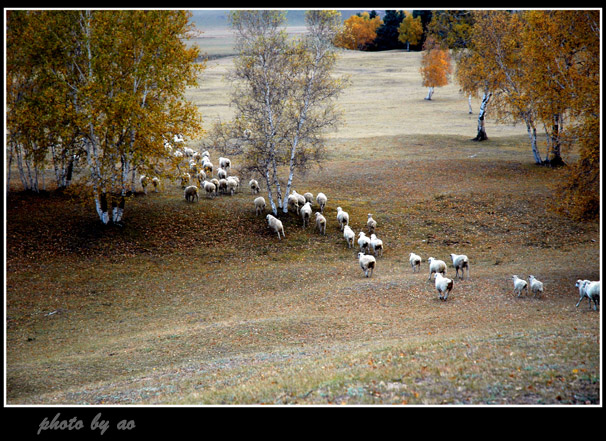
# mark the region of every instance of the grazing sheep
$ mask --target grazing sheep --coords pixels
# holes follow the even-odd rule
[[[430,257],[426,260],[428,260],[429,266],[429,276],[428,280],[431,280],[432,274],[435,273],[440,273],[444,276],[446,276],[447,267],[445,262],[441,260],[439,260],[433,257]]]
[[[210,155],[208,151],[203,151],[205,152],[202,152],[201,156],[204,163],[205,157],[207,161],[210,161]]]
[[[305,228],[309,223],[310,217],[311,219],[312,211],[311,205],[308,201],[301,207],[300,212],[300,214],[303,220],[303,228]]]
[[[197,186],[193,185],[185,188],[184,192],[184,196],[187,202],[193,202],[194,198],[198,201],[198,190]]]
[[[175,134],[174,137],[174,142],[177,143],[183,143],[184,141],[184,139],[182,135],[180,134]]]
[[[219,160],[219,167],[227,171],[227,169],[230,169],[231,167],[231,163],[230,159],[222,157],[220,157]]]
[[[194,154],[194,150],[190,148],[186,147],[184,147],[183,150],[184,155],[187,157],[192,157]]]
[[[459,269],[461,272],[460,278],[463,279],[464,273],[464,269],[467,268],[467,279],[469,279],[470,271],[469,260],[467,256],[465,255],[450,254],[456,273],[454,278],[458,277]]]
[[[251,189],[251,194],[255,194],[259,193],[260,189],[260,187],[258,181],[254,179],[251,179],[249,182],[249,186]]]
[[[220,167],[217,170],[217,178],[220,179],[225,179],[227,178],[227,174],[226,170]]]
[[[265,199],[261,196],[258,196],[254,201],[256,216],[257,216],[264,211],[266,207],[266,203]]]
[[[313,194],[309,192],[307,192],[303,194],[304,199],[305,197],[306,202],[310,202],[308,203],[313,204]]]
[[[544,286],[542,282],[541,282],[532,275],[529,275],[528,280],[529,278],[529,285],[530,289],[533,293],[533,297],[536,297],[537,294],[542,295],[544,290]]]
[[[446,301],[449,293],[450,293],[453,287],[453,280],[443,276],[438,272],[434,273],[435,282],[435,286],[438,292],[440,300]]]
[[[349,225],[345,225],[343,232],[343,235],[348,244],[348,248],[352,248],[354,246],[355,234],[354,232]]]
[[[208,181],[204,181],[203,183],[203,187],[207,195],[207,197],[213,197],[213,193],[216,193],[216,187],[214,183]]]
[[[370,244],[370,238],[367,237],[364,232],[360,231],[358,240],[358,244],[360,248],[360,251],[365,253],[368,252]]]
[[[527,295],[528,293],[528,285],[526,281],[522,279],[520,279],[517,275],[513,275],[512,278],[514,286],[514,293],[517,293],[517,297],[521,296],[523,290],[526,289]]]
[[[382,257],[383,249],[383,244],[382,240],[377,238],[377,237],[373,232],[370,237],[370,247],[373,251],[373,254],[378,257]],[[377,255],[380,254],[380,256]]]
[[[582,280],[578,279],[576,285],[579,289],[580,296],[579,300],[576,305],[577,308],[585,296],[588,299],[590,309],[592,300],[594,304],[593,310],[597,310],[597,306],[599,305],[601,281],[596,281]]]
[[[377,225],[377,222],[372,218],[372,214],[369,213],[368,215],[367,226],[370,234],[374,233]]]
[[[154,187],[154,192],[158,192],[158,188],[159,188],[160,181],[158,177],[154,177],[152,180],[152,183]]]
[[[209,179],[211,180],[209,181],[215,185],[215,194],[218,195],[219,189],[219,180],[215,178],[211,178],[213,179]]]
[[[295,210],[298,216],[299,214],[299,204],[298,199],[295,195],[291,194],[290,194],[287,199],[287,205],[288,209],[293,209],[294,207],[294,212]]]
[[[266,217],[268,224],[269,228],[274,231],[278,233],[278,237],[281,241],[280,233],[281,231],[284,238],[285,236],[283,225],[281,221],[270,214],[269,213]]]
[[[174,157],[179,158],[179,159],[183,157],[183,153],[179,150],[176,150],[173,154]]]
[[[226,179],[227,183],[227,191],[233,196],[237,189],[239,185],[239,182],[235,177],[231,176]]]
[[[414,270],[418,270],[419,273],[420,271],[420,265],[422,261],[421,257],[411,252],[410,255],[409,259],[411,266],[413,270],[413,274],[415,272],[418,272]]]
[[[325,235],[326,233],[326,219],[320,212],[316,212],[315,214],[316,220],[316,229],[320,231],[321,234]]]
[[[318,203],[320,210],[320,211],[322,214],[325,207],[327,200],[327,196],[326,198],[325,194],[320,192],[316,197],[316,202]]]
[[[358,256],[360,266],[364,272],[365,276],[368,277],[372,276],[376,263],[375,257],[371,255],[366,255],[359,251]]]
[[[144,192],[144,194],[147,194],[147,189],[146,189],[149,179],[146,175],[142,175],[139,180]]]
[[[195,151],[197,152],[194,152],[193,157],[192,155],[193,160],[197,163],[201,162],[202,157],[200,153],[200,152]]]
[[[243,133],[245,139],[250,139],[250,138],[252,135],[252,133],[250,129],[245,129]]]
[[[349,224],[349,216],[347,212],[343,211],[341,207],[337,207],[337,219],[339,223],[341,231],[343,231],[344,227],[344,226]]]

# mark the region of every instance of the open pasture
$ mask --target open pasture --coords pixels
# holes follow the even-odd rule
[[[296,191],[327,194],[327,235],[320,235],[294,215],[283,216],[286,236],[281,242],[267,229],[265,219],[255,216],[247,176],[241,176],[242,189],[234,195],[186,203],[178,183],[165,183],[161,193],[137,194],[127,202],[123,228],[100,226],[91,207],[72,202],[68,196],[8,194],[6,231],[7,404],[328,404],[600,404],[600,314],[577,302],[576,279],[600,279],[599,224],[573,222],[548,210],[555,197],[552,186],[562,171],[534,167],[524,128],[487,123],[488,142],[474,143],[476,114],[467,114],[467,101],[453,84],[437,90],[431,102],[425,101],[418,68],[421,54],[396,51],[381,53],[342,52],[338,73],[350,75],[351,83],[339,102],[344,120],[338,131],[327,135],[327,161],[294,181]],[[348,249],[336,222],[336,206],[348,211],[355,233],[364,227],[368,212],[373,214],[386,249],[371,278],[364,278],[353,249]],[[198,87],[187,92],[198,105],[207,124],[230,117],[229,86],[222,78],[232,58],[211,59]],[[438,300],[433,281],[427,281],[429,255],[449,262],[449,253],[468,254],[471,264],[471,279],[458,281],[446,302]],[[546,284],[542,298],[514,297],[511,275],[535,275]],[[413,273],[408,261],[410,251],[422,255],[421,273]],[[455,276],[449,263],[448,277]]]

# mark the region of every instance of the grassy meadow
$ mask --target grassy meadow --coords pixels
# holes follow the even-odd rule
[[[327,134],[327,161],[294,180],[297,192],[326,193],[327,235],[319,235],[312,226],[305,229],[294,214],[283,216],[286,238],[280,241],[267,229],[265,218],[255,216],[247,176],[238,173],[238,157],[231,158],[235,174],[239,174],[245,187],[234,195],[186,203],[179,184],[166,182],[159,193],[138,193],[127,202],[123,227],[101,227],[92,204],[51,192],[34,195],[21,193],[16,173],[6,203],[6,404],[163,405],[287,405],[601,405],[601,313],[588,308],[586,299],[577,309],[576,279],[600,280],[600,224],[573,222],[550,209],[557,197],[553,190],[563,171],[534,166],[524,126],[497,125],[488,114],[486,142],[474,143],[478,100],[473,101],[474,114],[468,114],[467,100],[454,84],[435,90],[433,101],[425,101],[426,89],[421,86],[420,53],[397,51],[370,53],[342,51],[337,74],[350,76],[351,84],[339,101],[343,122],[336,132]],[[223,78],[233,59],[224,55],[210,59],[197,87],[189,90],[187,96],[198,105],[206,125],[231,118],[230,86]],[[335,218],[337,205],[349,212],[354,232],[364,228],[368,212],[373,214],[386,250],[371,278],[365,278],[353,250],[347,248]],[[449,253],[468,254],[472,266],[469,280],[457,280],[447,302],[438,300],[433,281],[428,281],[428,256],[449,261]],[[511,274],[526,278],[532,274],[545,283],[543,297],[514,295]],[[228,55],[222,35],[207,33],[197,41],[205,51]],[[410,251],[423,256],[421,273],[413,273],[408,261]],[[202,140],[191,140],[188,145],[197,150]],[[574,160],[575,151],[567,151],[563,159]]]

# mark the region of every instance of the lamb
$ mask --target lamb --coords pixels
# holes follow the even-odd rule
[[[316,229],[318,229],[319,230],[321,234],[325,235],[326,233],[326,219],[320,212],[316,212],[315,214],[316,220]]]
[[[377,222],[372,218],[372,214],[370,212],[368,215],[367,226],[370,234],[374,233],[377,225]]]
[[[344,227],[344,226],[349,224],[349,216],[347,212],[343,211],[341,207],[337,207],[337,219],[339,223],[341,231],[343,231]]]
[[[187,202],[193,202],[194,198],[198,201],[198,190],[197,186],[193,185],[185,188],[184,192],[184,196]]]
[[[212,197],[213,193],[216,193],[216,187],[214,183],[210,182],[205,180],[203,183],[203,187],[206,193],[207,193],[207,197]]]
[[[360,231],[359,235],[358,244],[360,247],[360,251],[363,252],[367,252],[369,248],[370,244],[370,238],[367,237],[364,232]]]
[[[277,232],[279,240],[281,240],[280,233],[281,232],[282,232],[282,236],[285,237],[285,235],[282,222],[281,221],[270,214],[269,213],[266,217],[268,224],[269,228],[274,231]]]
[[[231,163],[230,159],[222,157],[220,157],[219,160],[219,167],[225,170],[229,169],[231,167]]]
[[[453,287],[453,280],[445,277],[437,271],[434,275],[435,281],[435,286],[438,292],[440,300],[446,301],[449,293],[450,293]]]
[[[355,238],[355,234],[354,232],[349,225],[345,225],[343,232],[343,235],[346,241],[347,241],[348,247],[349,248],[353,247]]]
[[[411,266],[413,270],[413,273],[418,271],[414,271],[417,270],[420,272],[420,265],[422,261],[421,257],[411,252],[410,255],[409,259]]]
[[[458,277],[459,269],[461,272],[460,278],[463,279],[464,273],[464,269],[467,268],[467,279],[469,279],[470,273],[469,274],[470,269],[468,256],[464,255],[450,254],[456,273],[454,278]]]
[[[373,253],[376,257],[379,253],[381,258],[382,257],[383,249],[383,244],[382,240],[377,238],[377,237],[373,232],[370,237],[370,247],[373,251]]]
[[[316,197],[316,202],[318,203],[320,210],[321,213],[323,213],[327,200],[327,198],[324,193],[320,192]]]
[[[249,183],[249,187],[251,188],[251,193],[253,194],[257,194],[258,192],[259,194],[260,188],[258,181],[254,179],[251,179]]]
[[[266,207],[266,203],[265,199],[261,196],[260,196],[253,200],[255,201],[254,202],[256,215],[257,216],[264,211]]]
[[[600,293],[601,281],[596,281],[582,280],[578,279],[575,286],[579,287],[580,296],[579,300],[576,305],[577,308],[585,296],[588,298],[589,306],[591,309],[591,303],[593,299],[594,305],[593,309],[597,311],[597,307],[599,304],[600,297]]]
[[[312,214],[312,210],[310,202],[306,202],[300,210],[300,214],[303,220],[303,228],[304,228],[309,224],[309,220]]]
[[[528,280],[529,278],[529,283],[530,289],[533,293],[533,297],[536,297],[537,294],[542,295],[544,288],[543,283],[541,282],[532,275],[529,275]]]
[[[358,257],[360,265],[366,277],[371,277],[375,267],[376,263],[375,257],[371,255],[367,255],[362,252],[358,252]]]
[[[445,262],[441,260],[439,260],[433,257],[430,257],[427,259],[429,263],[429,276],[428,280],[431,280],[432,274],[436,273],[440,273],[444,276],[446,276],[447,267]]]
[[[304,199],[305,197],[306,202],[310,202],[308,203],[313,204],[313,194],[309,192],[307,192],[303,194]]]
[[[526,289],[527,295],[528,293],[528,285],[526,281],[522,279],[520,279],[517,275],[513,275],[512,278],[514,286],[514,293],[517,293],[517,297],[521,296],[523,290]]]

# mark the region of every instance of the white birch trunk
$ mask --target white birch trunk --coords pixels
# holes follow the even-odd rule
[[[423,99],[427,100],[431,100],[432,96],[434,92],[434,87],[428,87],[428,93],[426,97]]]
[[[483,95],[479,113],[478,120],[478,125],[476,138],[473,139],[476,141],[482,141],[487,139],[485,128],[485,115],[487,106],[490,99],[493,94],[489,92],[485,92]]]
[[[469,94],[468,98],[468,102],[469,112],[467,113],[471,114],[473,113],[472,108],[472,96],[473,95]]]

